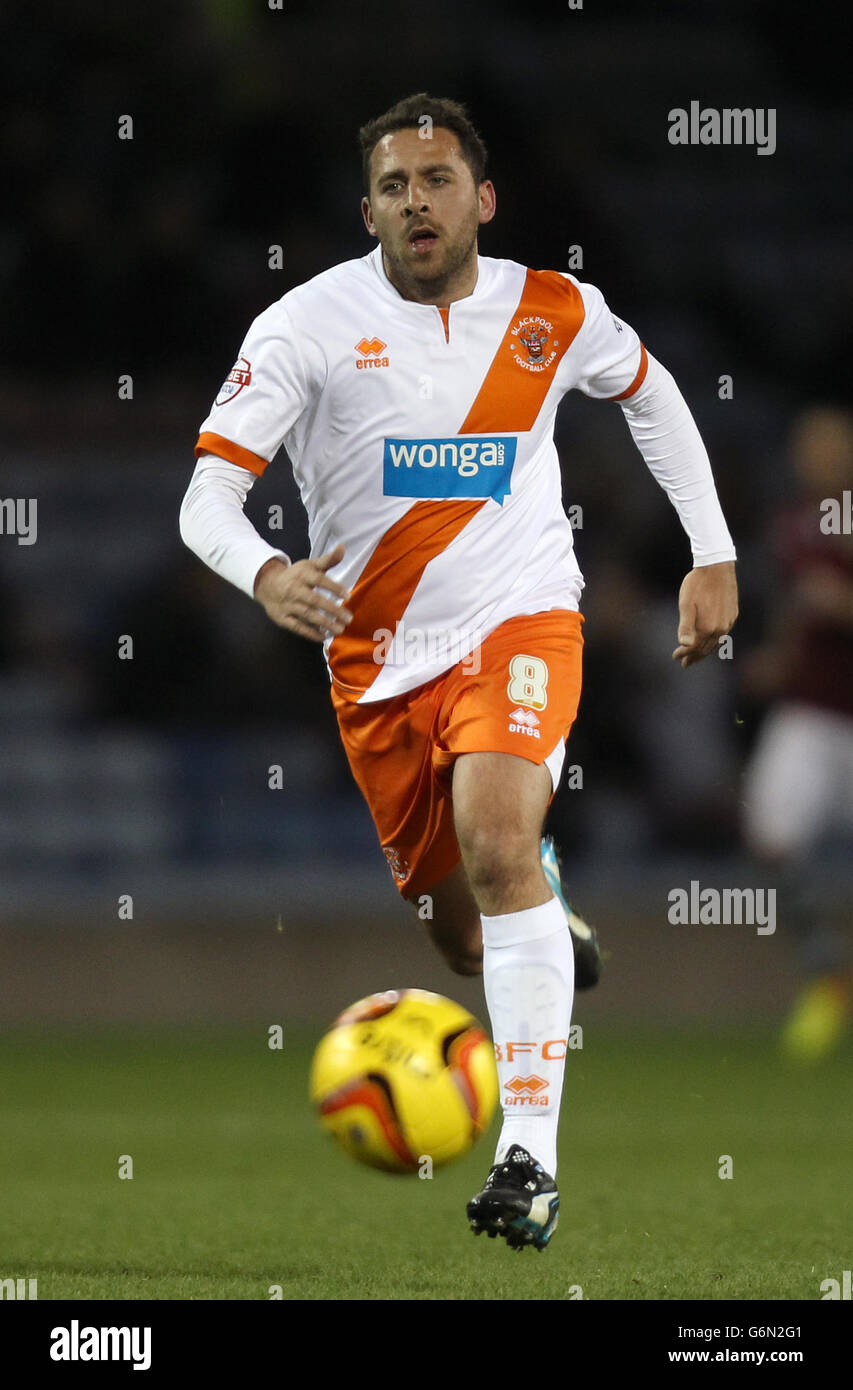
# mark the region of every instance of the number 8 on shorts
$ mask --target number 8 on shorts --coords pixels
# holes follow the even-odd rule
[[[542,659],[524,654],[516,654],[509,662],[510,679],[507,689],[509,699],[514,703],[538,710],[544,710],[547,704],[547,686],[549,674],[547,664]]]

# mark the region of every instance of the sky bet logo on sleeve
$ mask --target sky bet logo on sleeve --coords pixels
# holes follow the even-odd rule
[[[511,476],[518,440],[514,437],[491,437],[459,436],[448,438],[426,439],[384,439],[383,490],[385,496],[426,499],[491,498],[501,505],[510,491]]]

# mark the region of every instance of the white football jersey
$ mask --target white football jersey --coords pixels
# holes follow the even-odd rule
[[[284,444],[308,515],[312,556],[344,543],[346,556],[331,574],[351,592],[352,624],[325,645],[332,680],[348,699],[372,701],[389,698],[427,682],[467,655],[487,634],[508,618],[555,608],[577,609],[583,582],[574,554],[572,530],[562,506],[559,463],[553,437],[556,408],[572,387],[600,399],[625,400],[641,386],[648,358],[633,328],[611,314],[599,290],[565,273],[530,270],[516,262],[480,257],[474,293],[443,310],[404,299],[387,279],[379,246],[369,255],[337,265],[285,294],[255,320],[200,432],[196,455],[213,454],[260,475]]]

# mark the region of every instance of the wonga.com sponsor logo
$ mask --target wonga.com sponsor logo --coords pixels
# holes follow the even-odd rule
[[[384,439],[383,490],[386,496],[438,499],[455,498],[492,499],[501,504],[510,491],[511,475],[517,448],[516,437],[467,437],[424,439]]]

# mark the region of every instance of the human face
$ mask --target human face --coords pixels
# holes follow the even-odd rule
[[[382,137],[371,155],[370,197],[362,200],[362,211],[367,229],[382,245],[386,274],[402,296],[423,303],[445,304],[472,293],[477,277],[477,237],[479,225],[492,219],[495,207],[494,189],[489,180],[477,185],[463,156],[457,136],[450,130],[434,127],[428,140],[421,138],[419,129],[404,129]]]

